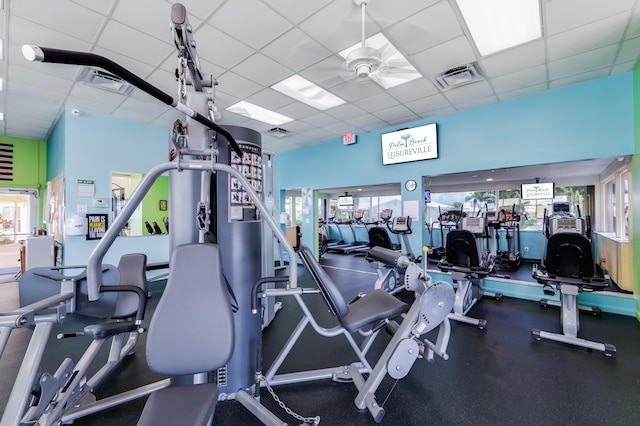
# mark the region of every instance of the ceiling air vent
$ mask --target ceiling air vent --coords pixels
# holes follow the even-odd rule
[[[133,90],[133,86],[119,77],[106,71],[90,67],[86,67],[82,69],[78,80],[90,86],[117,93],[127,95]]]
[[[277,137],[278,138],[282,138],[291,134],[292,132],[282,128],[276,127],[274,127],[264,132],[264,134],[271,136]]]
[[[478,81],[483,80],[484,78],[473,63],[453,68],[433,78],[434,81],[441,90],[447,90]]]

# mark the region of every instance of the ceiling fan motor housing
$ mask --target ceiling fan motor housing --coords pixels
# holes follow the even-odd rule
[[[381,63],[381,55],[379,50],[369,47],[361,47],[356,49],[355,49],[347,55],[346,65],[349,70],[354,72],[358,78],[365,78],[378,69]]]

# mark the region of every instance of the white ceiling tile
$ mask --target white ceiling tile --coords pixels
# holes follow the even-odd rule
[[[265,4],[274,9],[278,13],[282,15],[292,23],[297,24],[312,14],[332,1],[333,0],[317,0],[311,1],[289,0],[263,0]]]
[[[404,105],[396,105],[384,109],[373,112],[373,115],[389,123],[393,124],[412,121],[420,118]]]
[[[425,112],[431,111],[435,109],[451,106],[450,102],[441,94],[434,95],[419,99],[414,101],[408,102],[405,104],[410,110],[419,115]]]
[[[616,63],[633,61],[637,61],[640,55],[640,36],[635,38],[626,40],[623,42],[616,58]]]
[[[483,98],[493,94],[493,90],[487,81],[479,81],[446,91],[442,93],[452,104],[468,102],[469,101]]]
[[[205,43],[200,42],[198,45],[198,53],[201,59],[205,59],[212,63],[216,64],[225,70],[229,69],[254,53],[255,50],[231,37],[223,33],[211,25],[203,25],[193,32],[195,40],[215,40],[215,42]]]
[[[263,48],[261,51],[264,55],[297,72],[305,68],[326,58],[332,54],[329,50],[312,39],[296,27]]]
[[[490,56],[483,57],[478,61],[482,71],[486,77],[494,77],[506,74],[545,63],[545,41],[540,39],[521,45],[516,48],[505,50]]]
[[[97,2],[93,2],[84,0],[71,0],[71,2],[75,3],[83,7],[85,7],[106,16],[112,8],[114,4],[118,0],[105,0]]]
[[[438,90],[430,80],[421,78],[401,84],[401,85],[387,89],[387,92],[397,100],[402,103],[408,102],[438,93]]]
[[[344,1],[333,1],[300,24],[299,26],[302,30],[328,49],[334,52],[339,52],[361,41],[361,26],[360,9],[350,0]],[[380,31],[379,26],[370,20],[367,20],[365,25],[366,31],[366,38]]]
[[[97,46],[107,49],[114,46],[118,46],[118,51],[121,55],[130,57],[144,63],[154,65],[165,60],[168,54],[172,53],[176,50],[172,43],[172,38],[169,38],[165,41],[160,40],[115,21],[109,21],[102,32],[98,41]]]
[[[100,98],[90,99],[83,97],[79,97],[71,95],[66,100],[65,105],[76,108],[81,110],[85,110],[100,114],[104,114],[108,115],[117,109],[117,104],[112,104],[103,102]]]
[[[194,26],[200,23],[204,18],[208,16],[222,4],[227,0],[209,0],[205,1],[201,0],[180,0],[180,3],[184,5],[189,15],[189,21]],[[173,0],[166,0],[164,1],[171,4],[176,2]]]
[[[354,102],[354,105],[359,107],[364,110],[368,112],[373,112],[382,110],[386,108],[394,106],[399,105],[396,99],[395,99],[385,92],[381,92],[371,96],[367,97]]]
[[[295,119],[296,120],[304,119],[305,118],[318,113],[317,109],[298,101],[295,101],[278,109],[277,113],[278,112],[284,115]],[[328,110],[328,112],[332,110]]]
[[[43,47],[51,47],[59,49],[87,51],[91,45],[90,41],[86,41],[72,37],[62,32],[43,27],[34,23],[18,17],[11,18],[12,25],[9,26],[9,34],[11,45],[16,46],[21,61],[26,61],[22,55],[21,51],[22,45],[26,44],[31,45],[37,45]]]
[[[630,14],[622,13],[595,22],[589,25],[579,27],[549,37],[547,41],[547,56],[550,61],[610,44],[620,42]]]
[[[498,98],[502,101],[516,98],[541,92],[547,90],[547,83],[541,83],[543,84],[534,85],[498,94]]]
[[[331,87],[331,92],[343,99],[350,102],[354,102],[360,99],[382,92],[382,87],[373,82],[361,83],[353,81],[348,81],[332,88]]]
[[[259,53],[251,56],[233,68],[231,71],[250,80],[260,84],[262,86],[268,87],[292,75],[292,71],[279,63]]]
[[[93,40],[96,36],[105,20],[104,16],[96,12],[85,7],[67,0],[48,1],[36,0],[11,1],[11,14],[51,29],[55,28],[57,31],[74,37],[83,40]],[[69,21],[71,17],[73,17],[72,25]]]
[[[366,36],[385,30],[385,35],[425,77],[387,90],[372,82],[357,84],[337,52],[360,41],[360,10],[352,0],[183,0],[192,26],[203,73],[217,76],[220,85],[215,89],[215,102],[223,117],[220,123],[243,126],[263,132],[272,126],[223,110],[236,102],[247,99],[296,119],[285,126],[295,133],[282,140],[264,135],[263,146],[272,145],[275,152],[336,140],[345,128],[358,133],[403,126],[419,117],[429,118],[498,101],[534,94],[554,88],[632,71],[640,51],[640,8],[637,0],[542,0],[545,38],[485,57],[476,57],[475,47],[462,31],[465,26],[452,0],[373,0],[366,6]],[[11,0],[10,7],[0,12],[8,15],[9,25],[0,29],[0,38],[5,38],[6,59],[0,73],[5,89],[0,95],[0,108],[6,115],[0,126],[0,133],[37,139],[46,137],[65,104],[99,114],[119,116],[166,127],[176,118],[185,115],[152,99],[138,88],[128,98],[74,82],[82,66],[26,62],[21,53],[22,44],[92,52],[111,59],[175,98],[178,87],[175,78],[177,55],[169,25],[172,0],[111,0],[98,2],[83,0]],[[268,84],[294,71],[348,102],[344,105],[322,112],[273,91]],[[441,93],[431,81],[433,75],[475,61],[481,74],[490,80]]]
[[[566,0],[556,1],[544,1],[546,12],[544,17],[545,31],[546,35],[552,35],[622,12],[630,10],[635,0]]]
[[[611,70],[611,75],[615,75],[632,71],[636,65],[637,61],[629,61],[631,62],[627,62],[616,64]]]
[[[432,77],[450,69],[459,66],[475,61],[476,59],[474,52],[469,42],[466,37],[460,37],[451,40],[411,56],[410,60],[415,67],[426,77]]]
[[[399,45],[402,52],[406,54],[411,55],[463,35],[463,31],[451,6],[448,2],[440,2],[431,7],[423,10],[410,16],[405,20],[394,25],[384,31],[397,49]],[[388,2],[388,5],[395,8],[395,3]],[[412,3],[422,6],[423,2],[413,2]]]
[[[255,49],[259,49],[272,41],[290,29],[292,24],[263,3],[253,0],[237,0],[224,3],[211,18],[208,23],[247,45]],[[237,12],[242,9],[242,13]]]
[[[546,65],[540,65],[533,67],[518,71],[505,75],[491,79],[491,83],[496,92],[506,92],[520,88],[544,82],[547,80],[546,69]]]
[[[172,4],[156,1],[158,0],[137,0],[133,2],[124,2],[120,1],[116,6],[112,14],[112,18],[117,21],[144,33],[161,40],[168,42],[173,42],[173,35],[170,28]]]
[[[383,1],[371,1],[367,8],[368,19],[373,19],[382,29],[399,21],[409,19],[425,8],[437,3],[443,3],[439,0],[423,0],[419,1],[411,0],[403,0]]]
[[[618,48],[614,45],[601,48],[555,61],[549,62],[549,76],[551,80],[556,80],[560,78],[600,68],[611,64]]]
[[[266,88],[248,97],[246,100],[256,105],[278,112],[284,107],[294,102],[293,99],[285,95],[270,88]]]
[[[300,134],[305,133],[317,127],[307,123],[303,121],[299,120],[294,121],[286,124],[280,127],[284,127],[287,130],[291,131],[291,132]]]
[[[256,83],[251,81],[232,72],[226,72],[217,78],[219,84],[216,89],[216,92],[222,92],[240,98],[245,98],[262,90],[262,87]]]
[[[610,67],[587,71],[579,74],[574,74],[563,78],[553,79],[550,81],[550,85],[551,89],[554,89],[575,84],[595,79],[605,78],[609,75]]]
[[[336,107],[326,111],[326,113],[341,120],[346,120],[352,118],[361,116],[366,114],[366,111],[359,107],[353,104],[348,103]]]
[[[344,60],[335,55],[327,58],[299,72],[300,75],[313,82],[319,86],[335,94],[332,88],[345,82],[345,78],[343,78],[344,72],[346,70]]]
[[[380,128],[387,127],[389,124],[374,115],[368,114],[366,115],[345,120],[349,124],[350,124],[356,128],[365,129],[369,131],[376,128]]]
[[[463,110],[475,108],[486,105],[494,103],[498,100],[496,96],[491,95],[489,96],[480,98],[469,101],[459,102],[455,104],[455,108],[460,111]]]
[[[635,37],[640,36],[640,8],[636,8],[632,11],[625,38],[631,38]]]
[[[337,123],[337,122],[341,121],[332,116],[323,112],[310,116],[302,120],[305,123],[311,126],[316,127],[321,127]]]
[[[144,78],[152,72],[153,67],[147,63],[141,62],[132,57],[125,56],[117,52],[105,49],[101,47],[96,47],[93,53],[100,55],[118,64],[139,77]],[[80,72],[81,66],[65,65]]]

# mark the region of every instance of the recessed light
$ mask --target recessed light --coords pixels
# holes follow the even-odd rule
[[[521,0],[517,1],[509,0],[455,0],[461,12],[478,50],[482,56],[487,55],[534,40],[542,36],[540,8],[539,0]]]
[[[345,103],[346,101],[318,86],[306,79],[296,74],[272,86],[273,89],[304,103],[323,111]]]
[[[293,119],[262,107],[250,103],[245,101],[241,101],[225,109],[229,111],[253,119],[277,126],[289,122],[293,121]]]

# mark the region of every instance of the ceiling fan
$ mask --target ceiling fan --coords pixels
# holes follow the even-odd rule
[[[352,0],[361,9],[361,42],[357,45],[340,53],[345,59],[346,72],[343,76],[348,80],[354,80],[365,83],[372,80],[386,88],[422,77],[406,59],[386,38],[381,32],[367,39],[365,30],[366,18],[366,8],[371,0]]]

